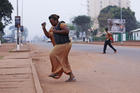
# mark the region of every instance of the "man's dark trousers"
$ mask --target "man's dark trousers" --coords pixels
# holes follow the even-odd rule
[[[109,45],[114,51],[115,53],[116,51],[116,49],[112,46],[110,38],[109,40],[106,40],[104,44],[103,54],[104,53],[106,53],[107,45]]]

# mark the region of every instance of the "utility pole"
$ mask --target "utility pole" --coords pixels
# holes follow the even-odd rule
[[[20,44],[19,35],[19,31],[20,25],[21,24],[17,24],[17,50],[20,50]],[[19,17],[19,21],[18,19],[19,23],[20,23],[20,19],[18,11],[18,0],[17,1],[17,17]]]
[[[22,47],[23,45],[23,33],[24,29],[23,22],[23,0],[22,1],[22,9],[21,16],[22,14],[21,18],[22,18],[21,22],[20,33],[21,45]]]
[[[122,4],[121,0],[120,1],[120,16],[121,26],[121,28],[123,23],[122,20],[123,22],[122,15]],[[121,44],[123,44],[123,31],[121,31]]]

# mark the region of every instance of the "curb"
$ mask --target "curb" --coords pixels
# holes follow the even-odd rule
[[[32,71],[33,73],[33,78],[35,86],[36,92],[37,93],[43,93],[43,91],[40,84],[39,78],[34,65],[32,62],[32,59],[30,62]]]

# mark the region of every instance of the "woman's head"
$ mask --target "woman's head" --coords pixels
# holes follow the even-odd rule
[[[53,14],[49,16],[50,23],[54,26],[56,26],[57,25],[59,21],[57,20],[59,20],[59,16],[55,14]]]

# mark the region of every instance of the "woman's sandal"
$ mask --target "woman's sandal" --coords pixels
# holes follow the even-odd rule
[[[57,74],[52,74],[50,75],[49,76],[49,77],[56,78],[56,79],[60,76]]]

